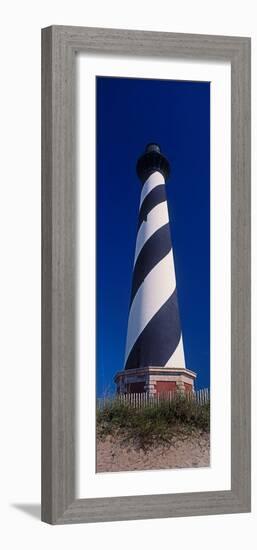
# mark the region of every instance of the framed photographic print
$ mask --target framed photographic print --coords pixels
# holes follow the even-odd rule
[[[42,30],[42,520],[54,524],[250,512],[250,38],[209,36],[122,30],[53,26]]]

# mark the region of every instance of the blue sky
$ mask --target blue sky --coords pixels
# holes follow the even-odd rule
[[[166,186],[170,217],[180,313],[184,344],[186,366],[197,373],[197,388],[208,387],[210,382],[210,165],[210,84],[206,82],[174,81],[104,77],[97,77],[97,111],[96,115],[97,131],[96,153],[97,157],[97,285],[96,364],[97,395],[101,396],[105,392],[114,390],[113,378],[116,372],[123,369],[126,336],[141,184],[137,177],[135,168],[137,159],[143,152],[147,143],[156,141],[171,163],[171,175]]]

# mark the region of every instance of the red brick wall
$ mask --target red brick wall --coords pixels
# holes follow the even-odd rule
[[[157,381],[156,384],[155,388],[157,393],[163,393],[176,390],[176,382],[174,381]]]
[[[155,384],[156,393],[161,394],[161,393],[165,393],[171,391],[176,391],[176,382],[174,381],[157,381]],[[134,382],[128,383],[126,387],[126,391],[129,393],[141,393],[145,392],[145,381],[137,381],[139,382]],[[191,392],[192,390],[192,385],[188,383],[184,383],[186,392]]]

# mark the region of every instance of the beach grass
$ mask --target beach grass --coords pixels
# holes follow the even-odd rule
[[[96,421],[97,435],[98,439],[103,439],[107,436],[118,436],[125,444],[129,443],[137,448],[146,449],[154,445],[166,444],[170,444],[176,439],[184,439],[195,435],[196,436],[204,432],[209,434],[210,428],[210,402],[202,404],[195,401],[184,398],[183,395],[179,395],[170,401],[166,400],[161,400],[153,406],[151,404],[142,408],[135,408],[127,403],[123,403],[115,399],[107,401],[105,405],[97,410]]]

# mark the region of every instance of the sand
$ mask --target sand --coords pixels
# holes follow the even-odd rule
[[[141,470],[182,468],[203,467],[210,466],[210,438],[208,433],[198,433],[183,440],[178,438],[174,439],[171,445],[159,445],[146,450],[136,448],[130,443],[125,444],[119,436],[108,436],[103,440],[97,440],[97,472],[111,472]]]

